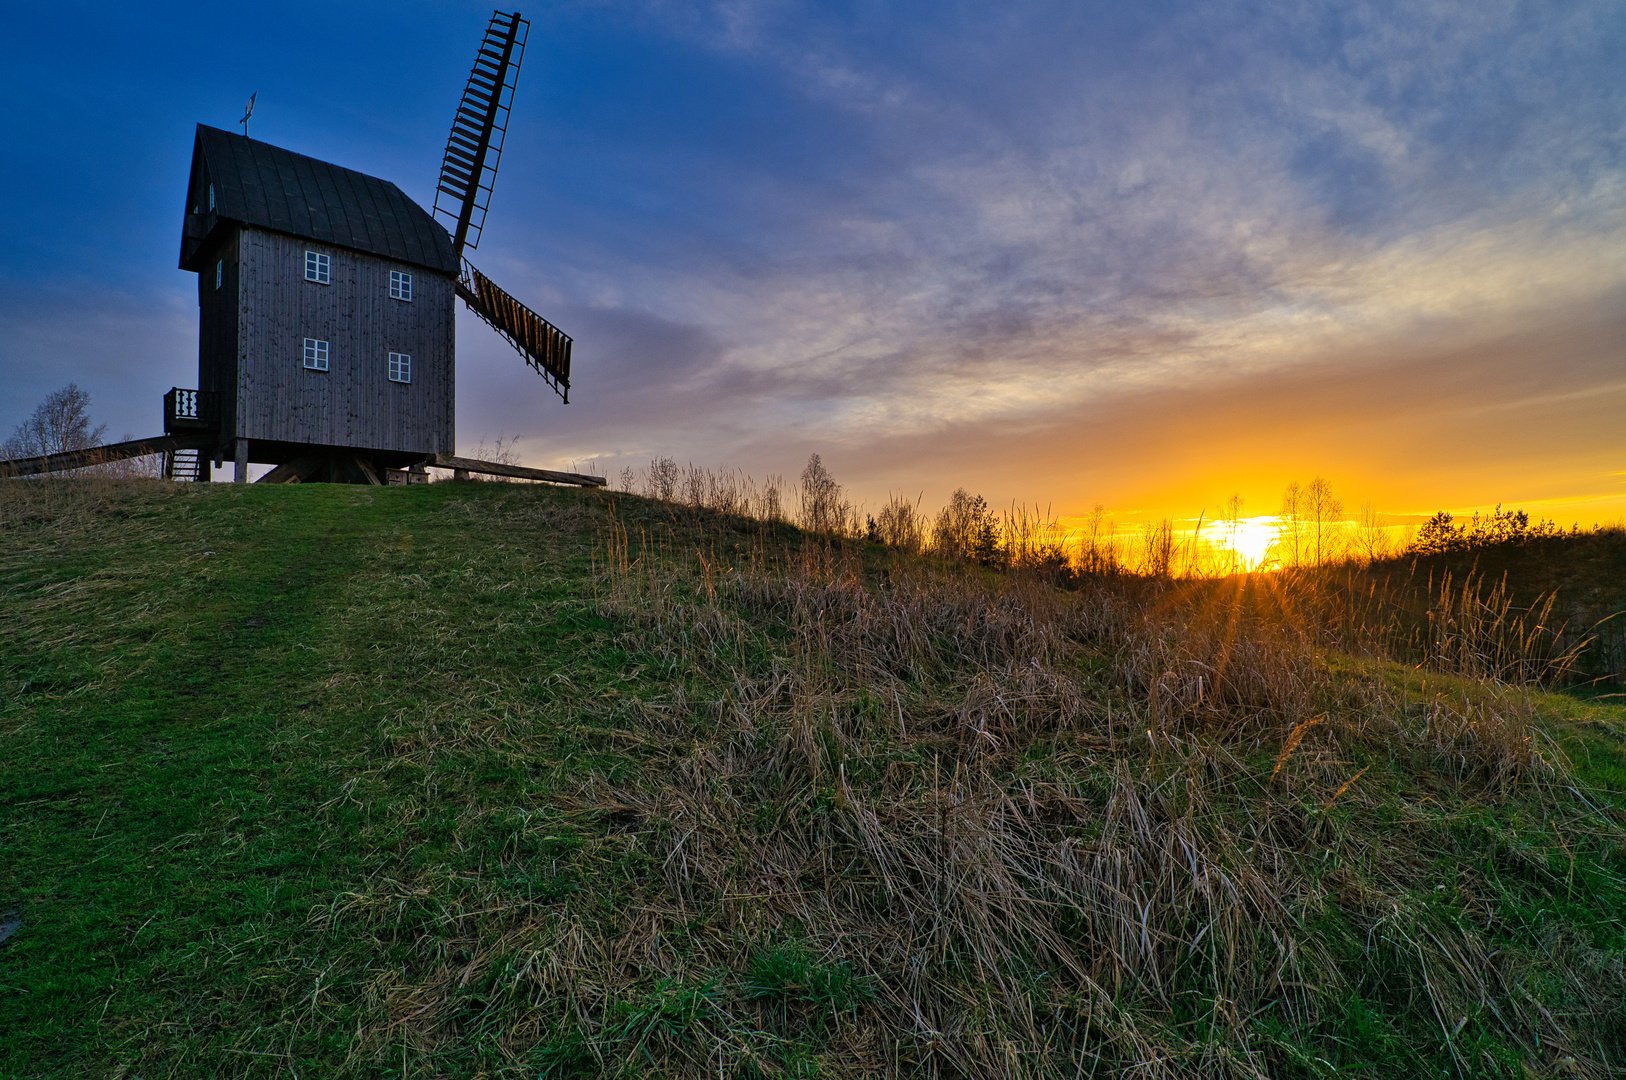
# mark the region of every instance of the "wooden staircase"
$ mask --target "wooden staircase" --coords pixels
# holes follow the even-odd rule
[[[209,464],[201,449],[193,448],[180,448],[165,453],[164,478],[182,482],[196,482],[210,480]]]

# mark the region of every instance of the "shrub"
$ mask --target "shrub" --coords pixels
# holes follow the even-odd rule
[[[878,540],[890,547],[913,554],[919,553],[924,548],[925,534],[925,520],[919,513],[917,504],[913,504],[901,496],[893,495],[882,508],[875,523]]]
[[[1499,503],[1492,513],[1483,517],[1476,512],[1467,524],[1455,524],[1453,515],[1446,511],[1440,511],[1420,528],[1403,553],[1407,557],[1439,555],[1506,545],[1519,545],[1535,540],[1562,535],[1562,530],[1549,520],[1539,522],[1532,526],[1524,510],[1503,510]]]
[[[932,551],[940,557],[954,561],[973,561],[986,566],[996,565],[1001,559],[1001,533],[999,520],[981,495],[973,496],[963,488],[957,488],[934,522]]]

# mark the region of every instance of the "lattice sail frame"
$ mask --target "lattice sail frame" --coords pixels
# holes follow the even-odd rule
[[[570,380],[570,365],[573,339],[506,292],[464,260],[456,292],[465,304],[512,344],[567,403]]]
[[[517,13],[494,12],[480,46],[454,120],[445,151],[433,211],[452,234],[456,254],[460,259],[465,248],[477,249],[489,205],[530,24]]]

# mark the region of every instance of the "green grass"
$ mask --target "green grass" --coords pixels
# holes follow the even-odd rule
[[[8,808],[0,896],[22,919],[4,954],[7,1075],[73,1075],[125,1065],[148,1076],[224,1067],[247,1074],[343,1052],[373,972],[425,960],[417,943],[382,955],[358,954],[342,936],[311,933],[312,911],[336,907],[381,874],[403,885],[402,925],[432,924],[459,874],[485,875],[522,903],[550,901],[573,888],[574,824],[544,833],[530,815],[565,773],[621,767],[623,756],[591,738],[542,754],[527,752],[562,740],[513,731],[571,711],[560,687],[613,694],[586,599],[592,529],[562,528],[585,496],[558,496],[530,521],[490,513],[516,488],[468,485],[369,490],[316,485],[133,494],[77,536],[13,528],[4,568],[6,634],[3,780]]]
[[[594,492],[483,483],[400,488],[66,483],[15,485],[0,497],[0,908],[19,924],[0,949],[0,1076],[477,1076],[1111,1075],[1140,1056],[1168,1075],[1520,1076],[1527,1070],[1626,1071],[1626,832],[1626,708],[1332,656],[1268,666],[1221,708],[1148,687],[1203,635],[1197,612],[1177,632],[1142,627],[1134,600],[1006,592],[992,575],[938,580],[875,547],[825,552],[794,534]],[[1552,774],[1529,764],[1510,717],[1523,717]],[[1284,758],[1287,734],[1312,713],[1328,715]]]

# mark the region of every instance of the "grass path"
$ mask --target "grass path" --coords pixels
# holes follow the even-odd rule
[[[365,490],[315,486],[170,496],[125,509],[83,535],[4,554],[0,632],[4,636],[1,783],[7,809],[0,859],[0,902],[21,921],[0,962],[0,1074],[20,1076],[80,1075],[128,1063],[145,1075],[184,1074],[240,1049],[246,1076],[263,1055],[318,1056],[343,1048],[349,1034],[340,1020],[371,963],[336,963],[335,942],[299,932],[311,912],[377,875],[443,857],[458,815],[427,810],[419,821],[367,821],[385,791],[430,774],[412,766],[377,772],[401,750],[384,733],[410,711],[426,677],[455,666],[424,707],[450,712],[477,675],[497,686],[535,677],[536,652],[551,666],[569,663],[557,648],[569,629],[533,624],[522,639],[502,633],[505,616],[559,599],[581,584],[582,536],[505,535],[484,528],[486,517],[459,513],[448,488]],[[477,771],[484,785],[524,782],[498,766]],[[409,604],[414,582],[450,611]],[[579,577],[536,572],[550,555]],[[461,645],[462,661],[422,653]],[[461,499],[479,498],[487,489],[463,487]]]

